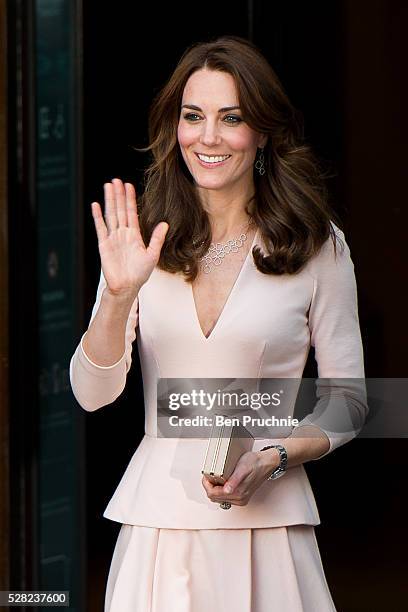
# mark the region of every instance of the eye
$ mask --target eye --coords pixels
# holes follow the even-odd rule
[[[185,119],[188,121],[194,122],[200,119],[199,115],[198,115],[195,113],[190,112],[184,114],[183,117]]]
[[[227,115],[223,118],[226,123],[235,124],[241,123],[243,120],[240,116],[236,115]]]

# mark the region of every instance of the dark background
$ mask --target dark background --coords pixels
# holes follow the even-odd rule
[[[405,254],[407,214],[405,188],[406,138],[404,132],[407,97],[405,92],[407,3],[393,0],[309,2],[244,1],[207,3],[180,2],[163,5],[120,2],[110,3],[84,2],[84,130],[85,318],[88,322],[96,291],[100,266],[90,204],[94,200],[102,201],[103,183],[117,177],[133,182],[140,191],[146,157],[131,148],[147,145],[147,113],[150,101],[168,77],[187,45],[222,34],[233,34],[251,38],[265,54],[280,78],[293,104],[304,113],[306,136],[333,176],[328,181],[334,207],[341,214],[355,267],[359,293],[360,320],[365,350],[366,377],[406,377],[406,313],[408,309]],[[405,509],[406,491],[406,440],[389,440],[356,440],[319,462],[310,462],[306,466],[317,500],[322,522],[316,530],[327,577],[338,611],[408,610]],[[125,391],[114,404],[86,416],[87,456],[89,610],[102,610],[104,587],[119,526],[101,516],[145,430],[140,371],[135,343],[133,354],[134,360]]]

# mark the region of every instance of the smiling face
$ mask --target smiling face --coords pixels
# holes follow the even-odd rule
[[[215,190],[249,190],[253,185],[253,167],[258,147],[265,146],[266,138],[253,130],[244,122],[239,105],[238,94],[233,77],[228,73],[205,69],[201,69],[192,74],[186,84],[183,94],[178,129],[178,140],[183,158],[197,186],[202,189]]]

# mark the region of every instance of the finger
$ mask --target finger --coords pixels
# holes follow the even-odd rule
[[[236,504],[241,502],[243,498],[241,496],[237,495],[228,495],[224,494],[218,495],[211,495],[210,498],[211,501],[220,503],[225,501]]]
[[[252,472],[252,470],[246,470],[244,471],[235,471],[230,477],[224,485],[223,488],[224,493],[230,494],[234,492],[237,488]]]
[[[126,200],[126,196],[124,186],[120,179],[113,179],[112,181],[114,188],[116,204],[116,210],[118,222],[118,227],[127,227],[127,219]]]
[[[104,211],[105,221],[109,232],[117,229],[118,225],[114,188],[112,183],[104,183],[105,207],[105,213]]]
[[[214,496],[220,496],[224,495],[225,497],[225,493],[222,485],[214,485],[210,483],[209,482],[206,488],[208,492],[208,493]]]
[[[206,476],[203,476],[202,481],[202,483],[206,491],[210,493],[212,492],[215,486],[219,486],[217,485],[211,481],[211,479]]]
[[[102,213],[100,204],[97,202],[92,202],[91,207],[92,213],[96,231],[98,240],[98,243],[100,243],[108,237],[108,231],[104,221]]]
[[[236,498],[238,499],[232,498],[228,498],[224,496],[225,497],[213,498],[210,500],[214,503],[218,503],[219,504],[223,502],[228,502],[232,504],[233,505],[243,505],[242,502],[243,500]]]
[[[150,251],[153,256],[157,259],[159,258],[160,252],[164,242],[169,226],[167,222],[160,222],[153,231],[149,244],[147,251]]]
[[[140,228],[139,224],[137,207],[136,192],[134,186],[130,183],[125,183],[126,199],[126,203],[128,223],[128,227],[132,227],[136,229],[140,232]]]
[[[223,490],[223,486],[219,485],[214,485],[207,480],[202,479],[202,481],[208,497],[211,501],[216,502],[228,501],[232,503],[238,503],[242,501],[241,496],[241,492],[237,490],[235,494],[227,495]]]
[[[220,486],[215,489],[213,489],[210,493],[213,499],[219,500],[224,501],[222,500],[229,501],[240,501],[245,493],[246,488],[238,488],[234,490],[231,494],[227,494],[224,490],[222,486]]]
[[[202,481],[203,487],[204,487],[206,492],[209,497],[215,495],[221,495],[223,492],[222,486],[212,484],[207,478],[203,477]]]
[[[202,484],[204,488],[207,493],[210,491],[208,486],[208,482],[205,478],[204,476],[202,479]]]

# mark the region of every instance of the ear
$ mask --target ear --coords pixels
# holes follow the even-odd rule
[[[268,140],[268,135],[264,134],[260,134],[258,142],[258,148],[263,148],[265,147]]]

